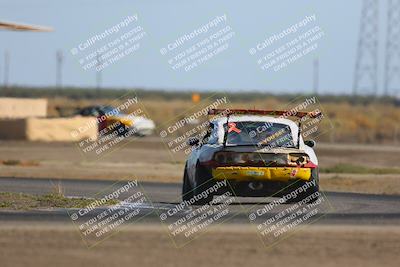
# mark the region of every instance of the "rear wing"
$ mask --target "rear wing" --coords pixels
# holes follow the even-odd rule
[[[223,114],[227,116],[229,116],[234,114],[239,115],[263,115],[278,116],[286,118],[287,117],[295,117],[302,118],[307,116],[311,118],[315,118],[322,114],[321,113],[320,111],[308,112],[302,112],[290,110],[267,110],[247,109],[211,109],[208,111],[208,115],[216,115]]]

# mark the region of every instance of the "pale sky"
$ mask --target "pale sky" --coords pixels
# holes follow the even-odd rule
[[[77,57],[72,55],[70,50],[96,34],[101,33],[120,22],[128,16],[139,15],[135,26],[141,26],[146,35],[140,42],[140,49],[126,56],[103,70],[103,87],[218,90],[255,90],[280,93],[312,92],[313,61],[318,57],[320,68],[320,92],[325,93],[349,93],[352,87],[361,8],[361,0],[313,1],[300,0],[268,1],[216,1],[206,0],[202,1],[174,0],[170,1],[88,0],[77,1],[43,0],[0,0],[0,20],[42,25],[54,27],[56,31],[48,33],[37,33],[0,31],[0,81],[3,82],[3,52],[8,49],[11,58],[10,73],[10,84],[17,85],[50,86],[55,85],[55,54],[58,49],[64,50],[63,85],[95,87],[95,72],[91,70],[85,71],[80,65]],[[168,62],[168,56],[161,55],[160,50],[179,37],[196,29],[215,18],[226,14],[225,26],[229,26],[234,35],[229,41],[229,48],[188,72],[172,69]],[[279,71],[263,70],[257,64],[257,57],[250,55],[249,50],[270,36],[280,32],[305,18],[314,15],[317,19],[303,29],[307,30],[318,25],[325,34],[317,41],[318,48]],[[281,41],[282,45],[297,36],[300,31]],[[184,48],[196,43],[202,39],[193,39]]]

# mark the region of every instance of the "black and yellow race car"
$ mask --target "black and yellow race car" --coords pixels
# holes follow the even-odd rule
[[[202,139],[190,138],[188,142],[194,148],[186,161],[183,178],[182,199],[192,204],[204,204],[210,202],[214,195],[219,195],[231,190],[236,196],[247,197],[262,197],[275,196],[279,197],[292,192],[297,192],[290,200],[290,202],[297,202],[312,195],[316,196],[311,202],[317,200],[319,187],[318,160],[313,148],[315,144],[313,140],[304,141],[301,135],[299,125],[284,116],[285,111],[245,110],[220,110],[214,109],[209,112],[210,116],[224,113],[224,116],[209,120],[208,132]],[[307,116],[314,117],[318,115],[301,111],[293,115],[300,118]],[[221,181],[226,181],[228,185],[219,187],[218,190],[209,190],[217,185],[222,185]]]

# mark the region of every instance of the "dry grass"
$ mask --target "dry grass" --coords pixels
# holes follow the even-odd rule
[[[332,167],[320,168],[320,172],[325,173],[332,173],[359,174],[374,174],[378,175],[383,174],[400,174],[400,168],[373,168],[366,166],[361,166],[349,164],[338,164]]]
[[[59,194],[53,193],[42,195],[35,195],[19,193],[4,192],[0,192],[0,209],[15,210],[26,210],[48,208],[82,208],[92,203],[95,199],[77,198],[68,198],[63,196]],[[117,201],[112,200],[107,203],[110,204],[116,204]]]
[[[317,136],[319,141],[342,142],[375,143],[393,143],[400,142],[400,127],[398,123],[400,120],[400,108],[391,104],[373,103],[365,105],[359,104],[355,105],[344,101],[342,102],[325,102],[320,105],[325,112],[326,116],[319,125]],[[166,124],[170,121],[179,119],[187,111],[200,109],[215,101],[212,99],[205,99],[195,106],[190,99],[186,100],[178,99],[151,99],[145,98],[139,101],[147,115],[156,122],[156,125],[161,126]],[[86,99],[75,100],[58,97],[49,99],[49,112],[51,116],[70,115],[79,108],[90,105],[107,104],[113,103],[115,106],[123,100],[103,99],[92,100]],[[273,97],[249,101],[230,102],[228,97],[228,104],[224,107],[233,108],[281,109],[288,108],[288,103]],[[305,99],[295,102],[299,103]]]
[[[34,160],[22,160],[12,159],[8,159],[6,160],[0,160],[0,165],[13,166],[21,166],[26,167],[39,166],[39,162]]]
[[[65,196],[65,189],[62,185],[62,182],[59,180],[56,182],[51,181],[52,189],[52,193],[60,196]]]

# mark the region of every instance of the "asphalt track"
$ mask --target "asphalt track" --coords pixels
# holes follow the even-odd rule
[[[321,215],[315,224],[341,224],[364,225],[400,225],[400,196],[333,192],[321,192],[327,204],[327,208],[319,212]],[[51,179],[19,178],[10,178],[2,177],[0,181],[0,192],[17,192],[33,194],[44,194],[52,192],[57,185],[61,184],[66,196],[77,197],[94,197],[98,198],[116,190],[127,183],[123,181],[77,180],[72,179],[56,180]],[[181,184],[173,183],[159,183],[139,182],[140,188],[146,195],[146,202],[134,206],[142,213],[140,223],[160,223],[160,215],[173,208],[180,203]],[[55,209],[51,210],[19,211],[0,211],[0,221],[41,221],[45,222],[54,221],[71,221],[70,215],[74,210]],[[270,198],[238,198],[229,207],[232,216],[225,223],[249,223],[249,214],[261,209],[274,200]],[[177,219],[197,207],[186,207],[170,217],[170,219]],[[267,212],[271,216],[293,204],[281,205],[280,210],[274,210]],[[105,208],[96,208],[93,214],[100,214]],[[130,196],[132,192],[127,195],[123,193],[118,198],[122,200]],[[125,202],[125,207],[131,204]]]

